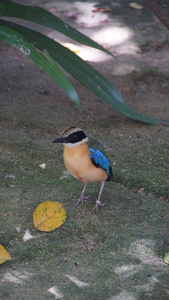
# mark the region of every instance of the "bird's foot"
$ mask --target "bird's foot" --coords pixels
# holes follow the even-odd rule
[[[98,200],[97,200],[95,205],[89,212],[88,210],[88,214],[89,214],[95,211],[95,209],[98,214],[98,208],[99,206],[103,206],[107,205],[102,203]]]
[[[87,199],[91,196],[89,195],[87,196],[81,195],[79,199],[76,199],[76,202],[74,206],[75,207],[81,202],[83,204],[85,199]]]

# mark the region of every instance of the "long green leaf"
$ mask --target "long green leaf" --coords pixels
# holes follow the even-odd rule
[[[18,32],[23,36],[37,48],[42,51],[47,50],[51,57],[69,73],[78,80],[99,97],[103,94],[103,96],[106,97],[105,103],[109,101],[110,106],[113,102],[119,102],[123,102],[123,98],[115,88],[98,72],[87,63],[71,51],[63,46],[44,35],[28,28],[19,25],[14,23],[0,20],[0,24],[8,26],[12,29],[16,30]],[[109,98],[105,96],[109,94]]]
[[[63,21],[49,12],[39,7],[33,6],[27,6],[19,4],[17,4],[11,1],[7,0],[0,0],[0,16],[7,17],[12,17],[30,21],[44,26],[56,30],[61,33],[78,42],[83,44],[100,50],[114,57],[116,57],[114,55],[98,44]]]
[[[65,75],[50,56],[47,51],[46,52],[44,48],[44,53],[46,54],[47,58],[44,56],[38,51],[36,49],[33,45],[33,44],[25,40],[25,38],[15,30],[6,26],[4,26],[0,25],[0,39],[10,44],[22,52],[30,58],[46,72],[51,78],[57,82],[57,83],[73,101],[80,110],[80,102],[77,94],[75,90]]]
[[[158,124],[169,125],[169,120],[161,120],[142,115],[136,112],[126,103],[124,103],[121,96],[115,88],[98,72],[87,63],[81,59],[76,55],[68,49],[59,44],[55,42],[51,39],[37,32],[19,25],[10,22],[4,21],[0,21],[0,24],[4,23],[17,31],[21,34],[30,42],[37,48],[42,51],[46,49],[51,57],[61,66],[69,73],[78,80],[96,95],[112,107],[117,111],[133,119],[143,122],[151,124]]]

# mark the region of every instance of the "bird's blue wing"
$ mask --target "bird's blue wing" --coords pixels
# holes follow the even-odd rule
[[[97,141],[93,139],[89,138],[89,148],[91,159],[93,163],[96,167],[99,167],[106,171],[109,177],[109,179],[112,175],[112,168],[109,160],[108,159],[103,146]]]

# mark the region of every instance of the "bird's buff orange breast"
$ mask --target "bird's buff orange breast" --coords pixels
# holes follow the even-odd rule
[[[83,144],[81,144],[77,146],[69,148],[69,147],[64,146],[63,157],[65,166],[68,171],[71,175],[79,180],[84,183],[89,182],[99,182],[103,180],[106,180],[108,176],[106,172],[103,169],[95,167],[93,163],[91,161],[90,154],[87,143]]]

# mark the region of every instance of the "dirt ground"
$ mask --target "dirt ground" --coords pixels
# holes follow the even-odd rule
[[[93,95],[77,81],[68,75],[79,96],[82,108],[80,113],[71,101],[53,81],[30,60],[19,51],[6,44],[1,42],[0,47],[1,72],[0,83],[0,147],[1,151],[0,170],[0,196],[1,206],[0,229],[0,242],[11,254],[12,260],[0,266],[0,299],[9,299],[68,299],[116,300],[169,299],[169,266],[164,261],[164,256],[169,250],[168,220],[169,214],[169,127],[159,126],[152,126],[131,120],[119,114]],[[56,1],[30,0],[29,4],[40,6],[50,11],[74,27],[87,35],[108,49],[120,59],[121,64],[109,56],[80,45],[80,55],[105,76],[119,91],[123,96],[125,101],[137,111],[150,116],[169,120],[169,32],[147,9],[135,10],[129,7],[130,1]],[[50,143],[66,127],[75,125],[83,128],[86,134],[99,140],[105,147],[113,167],[114,181],[106,183],[101,200],[108,205],[99,209],[99,213],[86,214],[96,201],[99,190],[99,184],[89,184],[86,192],[92,196],[84,205],[73,208],[73,200],[79,196],[83,187],[81,183],[65,173],[62,157],[62,146]],[[50,233],[40,233],[33,227],[33,213],[38,204],[47,200],[62,202],[67,212],[67,221],[58,229]],[[63,43],[71,40],[55,32],[35,25],[34,28]],[[92,12],[97,6],[108,8],[110,12]],[[40,164],[46,164],[46,169],[41,169]],[[26,4],[21,0],[17,3]]]

